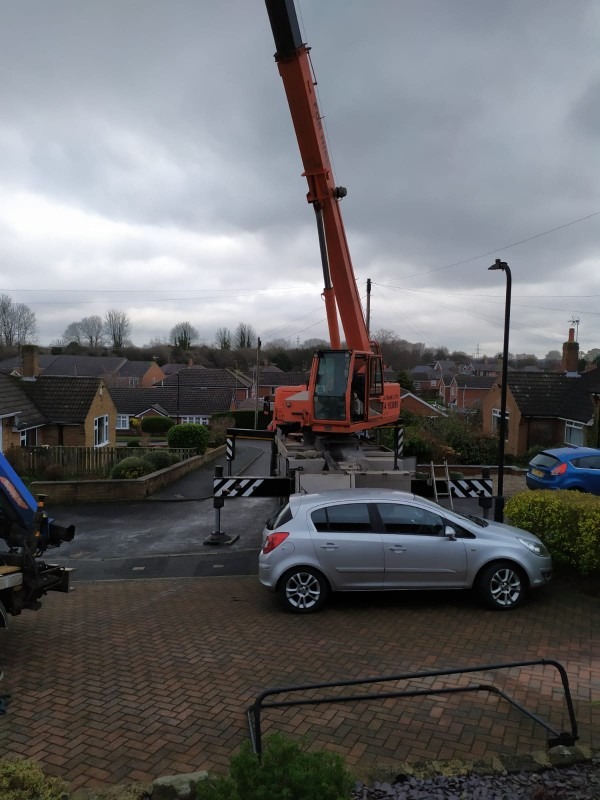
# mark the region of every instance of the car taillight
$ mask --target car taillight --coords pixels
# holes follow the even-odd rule
[[[561,475],[565,473],[567,469],[567,463],[563,463],[551,470],[551,474],[554,475]]]
[[[275,532],[277,533],[272,533],[267,536],[262,552],[263,554],[267,554],[272,551],[284,541],[290,534],[286,532]]]

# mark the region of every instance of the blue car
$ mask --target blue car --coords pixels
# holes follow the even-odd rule
[[[534,489],[575,490],[600,495],[600,449],[585,447],[563,447],[555,449],[548,449],[535,456],[529,464],[526,480],[527,488]]]

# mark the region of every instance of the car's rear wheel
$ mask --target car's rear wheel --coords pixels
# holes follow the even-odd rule
[[[306,567],[299,567],[290,570],[284,574],[280,582],[279,589],[282,598],[288,610],[294,613],[312,613],[321,609],[325,603],[329,589],[327,582],[323,576],[316,570]]]
[[[480,598],[485,605],[496,610],[511,610],[521,605],[527,595],[527,580],[522,570],[510,562],[500,561],[490,565],[481,572],[476,584],[476,590]]]

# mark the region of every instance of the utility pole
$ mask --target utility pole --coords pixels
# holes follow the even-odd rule
[[[260,358],[261,340],[258,336],[257,341],[256,368],[255,381],[255,406],[254,429],[257,430],[258,428],[258,414],[259,396],[258,398],[259,390],[259,380]]]

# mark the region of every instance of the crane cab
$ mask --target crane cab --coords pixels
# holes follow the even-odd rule
[[[382,425],[395,423],[398,419],[400,407],[400,385],[392,383],[384,383],[382,356],[378,353],[349,350],[318,350],[314,356],[309,380],[306,387],[279,387],[275,393],[273,425],[288,430],[292,429],[309,430],[315,433],[342,434],[346,435]]]

